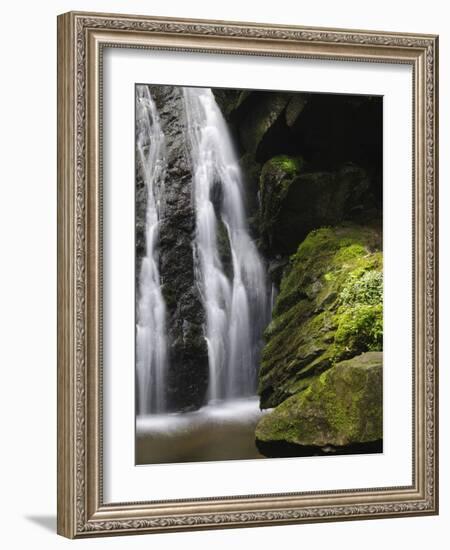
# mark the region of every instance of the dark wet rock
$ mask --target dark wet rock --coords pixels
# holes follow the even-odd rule
[[[344,221],[363,223],[381,220],[382,182],[382,102],[379,97],[323,94],[296,92],[247,91],[214,89],[215,96],[232,130],[240,157],[246,184],[246,200],[249,210],[252,232],[265,256],[270,259],[278,255],[287,256],[296,250],[309,231],[327,225],[335,225]],[[279,159],[284,158],[293,160],[302,159],[301,167],[295,173],[290,168],[283,174]],[[277,166],[278,172],[267,168]]]
[[[162,129],[165,135],[167,151],[167,175],[165,185],[165,203],[160,229],[159,257],[162,292],[166,302],[168,313],[167,326],[169,345],[168,400],[169,408],[173,410],[191,410],[199,408],[204,404],[208,383],[208,368],[206,343],[203,334],[204,313],[199,293],[194,281],[194,262],[192,245],[195,231],[195,215],[192,203],[192,185],[191,164],[185,140],[184,125],[185,121],[181,88],[170,86],[151,86],[151,93],[159,112]],[[142,193],[138,178],[137,185],[137,201],[139,205],[136,213],[138,236],[142,215],[141,210]],[[141,247],[139,235],[137,241],[138,251]]]
[[[289,100],[289,95],[285,93],[273,92],[260,92],[256,97],[255,101],[250,105],[239,127],[239,134],[240,140],[245,150],[250,153],[255,154],[255,157],[258,161],[258,149],[261,145],[267,133],[284,110]]]
[[[297,121],[300,115],[308,102],[308,98],[306,94],[293,94],[292,98],[288,102],[286,107],[285,114],[286,122],[289,127],[292,127]]]
[[[269,253],[290,254],[295,251],[298,245],[312,229],[329,225],[336,225],[344,221],[358,221],[362,216],[370,217],[371,196],[368,192],[370,185],[366,172],[359,167],[352,164],[346,164],[335,172],[305,172],[303,157],[291,157],[280,155],[269,160],[263,167],[260,177],[260,228],[262,240]],[[376,217],[376,213],[372,212],[372,217]]]
[[[217,88],[213,90],[216,101],[225,117],[230,117],[244,104],[248,97],[252,94],[252,90],[224,89],[226,88]]]

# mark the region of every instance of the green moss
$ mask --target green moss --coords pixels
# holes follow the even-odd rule
[[[337,328],[335,336],[335,344],[334,361],[355,355],[364,351],[382,351],[383,339],[383,272],[374,268],[381,268],[381,259],[379,253],[375,257],[365,262],[358,262],[358,267],[349,273],[338,297],[338,303],[341,304],[336,313],[337,323]]]
[[[263,168],[262,174],[267,174],[268,171],[272,171],[274,169],[282,170],[286,176],[292,176],[299,172],[302,168],[304,164],[303,158],[299,156],[297,157],[291,157],[287,155],[278,155],[274,157],[267,161]]]
[[[278,155],[270,159],[262,166],[259,181],[259,189],[261,196],[262,210],[261,214],[263,224],[270,225],[271,219],[277,214],[282,201],[288,190],[293,178],[301,171],[304,165],[304,161],[302,157],[292,157],[285,155]]]
[[[383,309],[381,304],[372,305],[362,304],[357,304],[349,308],[346,308],[343,312],[341,307],[338,314],[339,320],[335,336],[336,351],[335,352],[335,360],[352,356],[367,350],[372,351],[378,351],[382,349],[383,339]]]
[[[358,243],[353,243],[345,244],[341,241],[340,247],[334,259],[334,263],[341,264],[354,260],[356,258],[362,258],[367,255],[367,250],[362,244]]]
[[[293,263],[305,260],[310,260],[313,258],[313,254],[318,253],[323,254],[329,252],[333,252],[339,249],[339,240],[334,229],[330,227],[326,227],[317,230],[311,231],[306,238],[300,245],[296,253],[292,255],[291,260]]]
[[[382,353],[367,352],[350,360],[341,362],[316,378],[307,389],[289,398],[259,421],[256,431],[257,439],[265,442],[282,441],[307,446],[343,446],[355,443],[365,443],[382,439]]]
[[[286,367],[296,370],[302,366],[306,366],[324,352],[333,340],[336,327],[334,317],[329,311],[325,311],[302,322],[302,317],[304,304],[300,303],[298,307],[292,309],[284,319],[282,326],[272,327],[269,340],[262,353],[261,377],[268,371],[267,366],[287,359]]]
[[[263,238],[266,242],[266,246],[270,246],[273,233],[274,224],[278,218],[281,206],[293,180],[299,173],[303,169],[304,161],[302,157],[292,157],[285,155],[277,155],[268,160],[263,166],[260,173],[259,182],[260,209],[259,213],[260,223],[260,231]]]
[[[360,269],[350,272],[349,277],[340,294],[340,300],[342,304],[347,306],[359,304],[376,305],[382,303],[383,297],[383,275],[381,271],[376,271],[372,270],[366,271],[362,271]]]
[[[311,232],[291,257],[289,265],[281,281],[280,290],[274,307],[272,321],[265,333],[266,344],[263,349],[260,371],[259,388],[262,407],[273,407],[306,386],[305,380],[312,382],[325,370],[330,368],[339,361],[366,351],[382,349],[383,326],[382,321],[382,254],[376,248],[379,237],[375,230],[352,225],[334,228],[328,227]]]

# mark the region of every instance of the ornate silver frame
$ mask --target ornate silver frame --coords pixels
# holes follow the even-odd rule
[[[437,319],[437,259],[438,245],[437,186],[438,36],[258,24],[71,12],[58,17],[58,533],[71,538],[92,536],[326,521],[437,514],[438,508]],[[413,167],[414,301],[413,392],[414,400],[413,437],[413,482],[411,486],[367,489],[168,501],[134,503],[104,504],[102,498],[102,353],[101,148],[101,108],[99,91],[101,86],[102,47],[121,47],[243,54],[411,64],[413,71],[413,118],[414,136]]]

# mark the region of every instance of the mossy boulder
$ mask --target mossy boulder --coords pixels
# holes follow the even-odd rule
[[[368,352],[338,363],[334,367],[320,375],[307,389],[292,396],[262,418],[255,429],[258,446],[272,456],[284,445],[293,445],[299,454],[310,454],[315,449],[319,454],[348,447],[354,448],[367,446],[381,441],[383,436],[382,399],[382,352]]]
[[[303,157],[293,157],[286,155],[276,155],[266,162],[263,166],[261,170],[259,182],[259,204],[260,234],[267,250],[272,249],[277,234],[277,230],[276,226],[280,219],[281,215],[281,210],[292,183],[299,174],[304,165]]]
[[[380,235],[378,229],[349,224],[333,228],[324,228],[311,232],[291,258],[282,278],[279,292],[273,310],[272,320],[265,332],[265,345],[262,351],[258,390],[262,409],[276,406],[289,397],[305,389],[322,373],[343,359],[347,359],[366,351],[382,351],[382,281],[382,254],[380,250]]]
[[[346,163],[334,172],[305,171],[305,161],[299,162],[300,157],[289,157],[279,155],[266,162],[261,171],[259,187],[260,199],[260,231],[267,250],[273,254],[292,254],[310,230],[327,225],[336,225],[344,221],[356,221],[363,211],[367,217],[368,209],[367,201],[371,197],[367,194],[370,184],[365,170],[351,163]]]

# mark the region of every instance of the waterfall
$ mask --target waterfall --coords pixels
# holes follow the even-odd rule
[[[154,102],[147,85],[139,85],[136,91],[136,147],[137,161],[142,174],[146,189],[145,244],[145,254],[142,260],[139,276],[136,337],[137,388],[138,392],[138,414],[158,413],[165,411],[165,403],[167,359],[166,324],[166,307],[161,291],[158,258],[158,244],[159,222],[162,213],[164,193],[164,181],[166,168],[165,139]]]
[[[250,237],[244,209],[242,176],[228,127],[210,89],[204,88],[184,88],[188,143],[191,151],[193,175],[193,189],[196,220],[196,230],[194,251],[196,264],[196,279],[201,293],[206,315],[205,337],[207,342],[209,363],[209,401],[254,395],[256,391],[258,366],[262,332],[266,324],[270,305],[266,288],[265,270],[255,245]],[[230,265],[227,270],[218,245],[225,240],[229,249]]]

